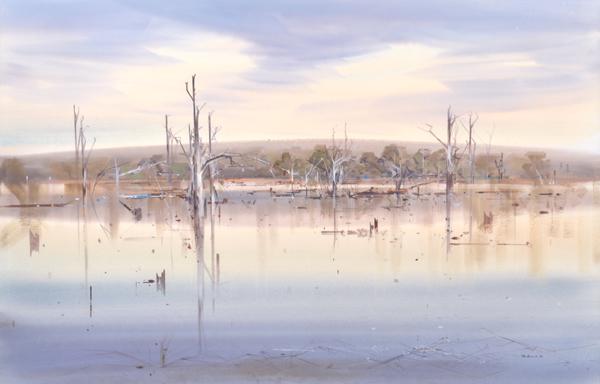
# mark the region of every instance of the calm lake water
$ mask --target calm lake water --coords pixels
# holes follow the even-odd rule
[[[457,187],[451,207],[451,234],[447,237],[445,196],[432,187],[405,195],[364,199],[338,198],[335,210],[331,199],[279,196],[264,192],[231,191],[220,193],[228,201],[215,207],[204,223],[204,245],[197,251],[185,201],[178,199],[120,199],[131,208],[142,208],[142,219],[138,220],[108,193],[97,193],[97,199],[84,210],[76,203],[54,208],[0,208],[0,379],[1,383],[161,382],[435,382],[599,382],[600,374],[600,198],[591,185],[540,187],[491,186]],[[70,201],[58,185],[41,192],[40,201]],[[2,190],[0,205],[16,203],[7,190]],[[379,228],[369,230],[375,217]]]

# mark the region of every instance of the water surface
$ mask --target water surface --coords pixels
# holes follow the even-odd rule
[[[227,202],[210,209],[204,224],[204,245],[197,248],[185,201],[178,198],[121,200],[143,211],[140,222],[106,190],[84,209],[77,201],[62,208],[0,208],[0,326],[2,382],[199,382],[387,382],[401,379],[407,382],[594,382],[600,379],[600,331],[597,325],[600,312],[598,281],[600,269],[600,208],[592,187],[581,185],[568,187],[484,186],[457,189],[451,206],[450,235],[446,234],[445,197],[434,188],[405,195],[364,199],[338,198],[335,208],[331,199],[315,199],[313,195],[275,196],[267,192],[230,191],[221,193]],[[41,193],[49,200],[70,200],[58,185]],[[2,205],[13,203],[5,189],[0,198]],[[369,229],[376,217],[379,229]]]

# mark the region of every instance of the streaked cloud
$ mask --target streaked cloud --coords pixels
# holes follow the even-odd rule
[[[32,146],[50,142],[58,146],[70,147],[70,104],[80,104],[101,147],[129,142],[158,144],[163,137],[159,128],[164,113],[172,114],[172,122],[181,128],[187,126],[189,108],[183,85],[192,73],[197,73],[201,94],[224,127],[221,139],[327,137],[332,126],[348,121],[355,136],[412,140],[428,140],[416,127],[427,123],[442,124],[444,110],[450,103],[460,112],[479,111],[482,131],[495,129],[495,143],[512,144],[517,133],[525,145],[578,147],[599,129],[600,5],[593,1],[452,1],[304,1],[300,2],[223,0],[218,2],[139,0],[78,1],[70,0],[4,0],[0,6],[0,148]]]

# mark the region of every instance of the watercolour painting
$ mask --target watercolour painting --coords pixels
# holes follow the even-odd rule
[[[599,1],[433,0],[411,1],[147,0],[0,0],[0,383],[74,383],[600,383],[600,5]]]

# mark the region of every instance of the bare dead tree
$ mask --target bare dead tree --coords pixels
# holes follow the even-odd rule
[[[169,185],[171,185],[172,179],[172,148],[173,136],[170,128],[168,122],[168,116],[169,115],[165,114],[165,125],[166,147],[166,157],[167,179]]]
[[[75,172],[73,173],[77,174],[77,170],[79,169],[79,139],[78,124],[80,119],[80,115],[79,108],[74,105],[73,106],[73,123],[74,133],[75,155],[75,162],[74,166],[75,168]]]
[[[119,174],[119,177],[123,177],[131,175],[138,174],[154,167],[158,167],[166,163],[163,161],[144,161],[139,164],[134,168],[128,171]]]
[[[212,150],[212,144],[216,134],[216,129],[213,133],[211,118],[209,116],[208,146],[203,145],[200,134],[199,119],[199,114],[204,104],[198,108],[195,80],[196,75],[192,75],[191,83],[186,82],[186,91],[191,101],[193,112],[193,125],[188,128],[189,146],[187,152],[181,140],[176,139],[188,161],[190,172],[190,183],[188,191],[188,199],[192,206],[192,213],[197,261],[198,318],[199,349],[202,349],[202,321],[204,310],[204,284],[206,271],[211,279],[214,280],[214,276],[206,267],[204,260],[204,218],[205,208],[204,187],[204,176],[207,171],[213,176],[211,165],[222,159],[233,161],[233,155],[226,153],[215,154]]]
[[[385,167],[389,173],[391,178],[394,180],[395,190],[397,194],[401,191],[403,185],[409,173],[408,167],[403,163],[401,162],[397,164],[387,160],[383,163]]]
[[[84,116],[80,116],[79,121],[78,143],[79,145],[78,150],[81,163],[81,175],[82,197],[82,202],[85,207],[86,203],[86,200],[88,188],[88,166],[91,153],[95,144],[95,138],[94,138],[91,146],[88,150],[87,144],[87,140],[84,127]],[[79,117],[79,112],[77,112],[77,116]]]
[[[289,176],[290,186],[290,190],[293,197],[294,189],[294,178],[298,173],[299,172],[295,171],[295,164],[292,160],[290,167],[286,171]]]
[[[277,160],[272,163],[268,162],[271,169],[275,168],[281,171],[283,174],[288,176],[290,186],[290,190],[293,198],[294,190],[295,176],[299,175],[299,172],[297,170],[300,166],[300,160],[292,155],[289,151],[284,151],[281,156],[281,158]]]
[[[387,177],[391,178],[395,185],[396,194],[399,194],[405,180],[411,173],[408,165],[409,159],[404,148],[393,145],[389,145],[384,148],[381,156],[378,160],[378,164],[381,165],[386,172]]]
[[[188,123],[188,153],[191,155],[193,151],[193,147],[192,149],[193,143],[193,134],[190,123],[189,125]]]
[[[451,213],[450,204],[457,165],[460,158],[459,153],[459,148],[456,143],[457,135],[458,132],[455,128],[457,117],[452,111],[449,105],[447,112],[446,142],[442,141],[435,133],[431,125],[428,125],[429,129],[427,130],[441,145],[445,152],[446,162],[446,220],[447,242],[449,248],[449,234],[451,230],[450,221],[450,215]]]
[[[469,171],[469,177],[470,183],[474,183],[474,166],[476,147],[476,142],[473,137],[474,132],[474,128],[476,124],[479,119],[479,115],[474,115],[471,113],[468,120],[468,149]]]
[[[444,150],[446,161],[446,194],[448,197],[451,193],[454,182],[455,174],[459,157],[458,153],[460,149],[456,143],[457,134],[458,132],[455,127],[457,116],[452,111],[450,106],[447,111],[446,142],[442,141],[435,133],[431,125],[428,126],[427,132],[431,134],[441,145]]]
[[[203,199],[203,193],[201,163],[201,140],[199,132],[199,117],[200,109],[197,105],[196,99],[195,74],[193,76],[192,74],[191,91],[188,82],[185,83],[187,93],[192,103],[193,113],[193,129],[191,134],[192,142],[191,140],[192,152],[190,155],[192,159],[191,180],[191,186],[190,190],[191,194],[189,197],[191,199],[194,219],[197,219],[203,216],[203,208],[204,204]]]
[[[187,193],[188,199],[192,194],[192,175],[191,173],[193,169],[193,160],[191,146],[192,148],[192,141],[193,141],[191,133],[191,129],[188,125],[189,142],[186,149],[181,138],[177,137],[178,136],[173,136],[174,140],[180,147],[183,154],[187,161],[188,165],[188,169],[190,173],[190,181],[187,189]]]
[[[211,205],[216,201],[213,180],[214,167],[214,163],[209,165],[209,189]],[[210,157],[212,154],[212,141],[213,137],[212,132],[212,111],[208,115],[208,152]]]
[[[328,148],[327,153],[329,160],[328,164],[329,168],[328,172],[332,190],[332,196],[335,203],[337,194],[338,184],[343,181],[344,171],[344,166],[352,159],[347,133],[347,128],[345,124],[344,129],[345,137],[344,138],[343,145],[339,145],[336,141],[335,136],[335,127],[332,131],[332,145]]]
[[[217,130],[209,132],[209,146],[204,146],[200,135],[199,116],[200,111],[204,105],[198,108],[196,97],[195,75],[193,74],[190,88],[190,83],[186,82],[186,91],[191,101],[193,109],[193,126],[190,131],[191,147],[191,153],[184,152],[191,166],[191,179],[189,193],[188,197],[192,204],[194,220],[199,220],[204,217],[205,204],[204,191],[204,175],[213,163],[222,159],[227,159],[232,161],[234,154],[226,153],[221,153],[217,154],[211,153],[212,147],[212,141],[214,141]]]
[[[497,170],[498,176],[500,180],[503,180],[505,174],[504,159],[504,155],[505,154],[501,153],[499,159],[494,159],[495,166]]]
[[[316,171],[318,172],[317,166],[321,163],[323,159],[319,159],[319,161],[314,164],[310,163],[308,165],[305,169],[304,174],[304,178],[305,196],[308,196],[308,190],[309,180],[312,174]]]

